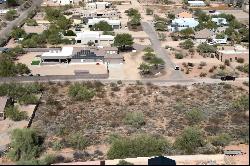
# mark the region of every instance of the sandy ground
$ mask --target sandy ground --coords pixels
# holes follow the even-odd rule
[[[74,75],[74,71],[77,70],[90,70],[88,71],[92,74],[106,74],[107,70],[106,69],[106,65],[101,63],[99,64],[101,65],[96,65],[96,63],[80,64],[65,64],[47,65],[31,65],[31,61],[37,56],[35,55],[40,55],[43,53],[27,53],[19,58],[18,62],[24,63],[25,64],[31,69],[32,73],[32,74],[49,75]]]
[[[244,153],[241,155],[232,156],[228,156],[226,157],[230,159],[230,160],[234,162],[234,164],[239,165],[249,165],[249,145],[239,144],[241,145],[232,145],[225,147],[225,150],[240,150]]]
[[[125,53],[124,56],[125,61],[124,64],[111,64],[109,65],[110,75],[109,79],[134,79],[136,80],[141,78],[139,74],[139,70],[137,69],[142,62],[142,57],[144,54],[143,52],[139,52],[137,53]]]
[[[149,39],[134,39],[134,43],[147,46],[151,45],[151,43]]]

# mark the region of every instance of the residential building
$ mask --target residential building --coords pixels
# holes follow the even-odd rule
[[[86,32],[81,32],[76,34],[77,36],[75,38],[76,43],[87,45],[90,42],[92,42],[96,45],[108,46],[114,42],[114,36],[108,35],[101,35],[100,32],[92,31],[88,31]]]
[[[10,10],[8,9],[0,9],[0,16],[5,16],[5,14]]]
[[[214,22],[219,26],[224,26],[228,25],[228,23],[226,19],[224,18],[212,18],[211,22],[212,20]]]
[[[8,105],[8,103],[9,105],[11,100],[7,97],[0,97],[0,120],[4,120],[5,118],[5,109]]]
[[[197,31],[194,36],[196,43],[204,43],[208,41],[208,39],[209,39],[213,38],[215,34],[213,30],[207,29],[202,29],[204,30]]]
[[[203,1],[188,1],[189,6],[194,7],[202,7],[206,6],[206,3]]]
[[[199,22],[197,21],[193,18],[178,18],[171,21],[173,22],[169,25],[171,26],[168,26],[168,29],[173,32],[180,31],[187,28],[194,28],[199,25]]]
[[[225,62],[225,60],[229,60],[230,62],[237,61],[237,59],[241,58],[244,59],[245,62],[248,62],[249,60],[249,49],[243,47],[239,45],[235,45],[237,46],[224,46],[220,48],[219,47],[216,53],[216,56],[220,61]]]
[[[0,0],[0,4],[2,4],[6,2],[6,0]]]
[[[84,19],[87,18],[107,18],[111,19],[116,18],[120,18],[121,14],[122,13],[116,10],[111,9],[99,10],[84,10],[81,8],[71,8],[73,9],[69,9],[68,12],[71,12],[73,16],[79,16]]]
[[[121,21],[119,20],[111,20],[107,18],[91,18],[93,19],[88,19],[87,22],[88,27],[90,28],[94,26],[96,24],[102,21],[106,21],[109,25],[111,25],[113,29],[120,29],[121,27]]]
[[[50,51],[41,55],[41,63],[42,65],[46,64],[57,63],[75,63],[96,62],[100,62],[105,63],[103,62],[116,63],[123,63],[123,59],[124,59],[122,55],[120,55],[118,49],[115,47],[63,47],[62,50],[58,51]]]
[[[87,3],[86,5],[86,9],[90,10],[99,9],[103,9],[101,10],[107,9],[111,7],[111,3],[107,2],[95,2],[91,3]]]
[[[74,4],[74,0],[52,0],[55,2],[59,4],[60,5],[67,5]]]

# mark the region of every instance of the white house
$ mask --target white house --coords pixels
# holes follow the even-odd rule
[[[72,55],[73,51],[73,47],[63,47],[62,50],[55,50],[43,53],[41,56],[41,59],[42,63],[47,62],[55,62],[55,61],[60,63],[65,62],[69,63],[69,61],[68,61]]]
[[[90,29],[93,25],[94,25],[102,21],[106,21],[109,25],[111,25],[113,29],[120,29],[121,27],[121,21],[119,20],[111,20],[107,18],[95,18],[91,19],[88,19],[88,23],[87,24]]]
[[[199,22],[197,21],[193,18],[180,18],[172,20],[172,24],[171,22],[170,26],[168,26],[168,29],[173,32],[180,31],[187,28],[194,28],[199,25]]]
[[[93,9],[91,10],[96,9],[105,9],[110,8],[111,4],[112,3],[106,2],[94,2],[92,3],[87,3],[86,5],[86,9],[90,10]]]
[[[228,23],[226,19],[224,18],[212,18],[213,23],[214,22],[219,26],[223,26],[228,25]]]
[[[60,4],[61,5],[67,5],[74,4],[74,0],[52,0],[55,2]]]
[[[0,9],[0,16],[4,16],[9,10],[10,9]]]
[[[206,6],[205,2],[203,1],[188,1],[189,6],[194,7],[202,7]]]
[[[76,43],[83,44],[85,45],[89,43],[87,42],[92,42],[96,45],[108,46],[114,42],[114,36],[110,35],[102,35],[98,32],[93,31],[89,31],[87,32],[81,32],[76,34],[77,36],[75,38]]]

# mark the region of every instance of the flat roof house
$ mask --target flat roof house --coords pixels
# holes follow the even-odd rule
[[[206,6],[205,2],[203,1],[188,1],[189,6],[194,7],[202,7]]]
[[[63,47],[61,51],[50,51],[42,54],[41,57],[42,65],[47,64],[56,63],[60,63],[64,62],[69,63],[78,63],[93,62],[97,62],[122,63],[123,61],[123,56],[119,54],[118,48],[114,47]]]
[[[98,32],[92,31],[88,31],[90,32],[81,32],[76,34],[77,36],[75,38],[76,43],[87,45],[89,43],[87,42],[92,42],[96,45],[99,46],[97,45],[107,46],[113,43],[114,41],[114,36],[110,35],[102,35]]]
[[[86,5],[86,9],[90,10],[97,9],[107,9],[111,7],[111,3],[107,2],[95,2],[91,3],[87,3]]]
[[[88,19],[87,22],[88,27],[90,28],[94,25],[102,21],[106,21],[109,25],[111,25],[113,29],[120,29],[121,27],[121,21],[119,20],[111,20],[107,18],[94,18],[92,19]]]
[[[212,18],[211,22],[212,20],[214,22],[219,26],[224,26],[228,25],[228,23],[226,19],[224,18]]]
[[[61,5],[67,5],[74,4],[74,0],[52,0],[55,2]]]
[[[237,61],[238,58],[240,58],[244,59],[245,62],[248,62],[249,60],[249,49],[247,49],[239,45],[237,45],[233,47],[232,46],[226,47],[228,46],[223,47],[223,50],[222,48],[218,50],[217,49],[216,55],[217,59],[223,62],[225,62],[225,60],[229,60],[230,62]]]
[[[0,9],[0,16],[4,16],[9,10],[10,9]]]
[[[194,28],[199,25],[199,22],[197,21],[193,18],[179,18],[172,20],[172,22],[170,26],[168,26],[168,29],[173,32],[180,31],[187,28]]]

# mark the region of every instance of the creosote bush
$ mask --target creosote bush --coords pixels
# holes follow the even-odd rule
[[[81,101],[90,101],[95,95],[95,90],[93,88],[89,88],[85,85],[83,85],[79,83],[75,83],[75,84],[70,85],[69,90],[69,96],[76,100]]]

